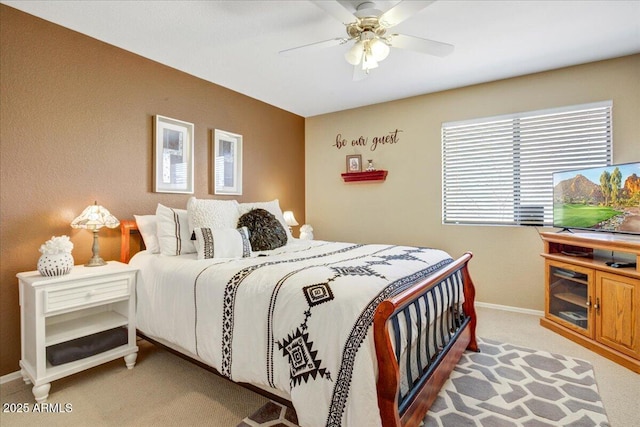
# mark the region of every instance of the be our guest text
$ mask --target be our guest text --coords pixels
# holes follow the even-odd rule
[[[375,151],[379,145],[394,144],[398,143],[399,139],[398,134],[403,130],[396,129],[393,131],[389,132],[385,135],[381,136],[374,136],[371,140],[369,136],[360,136],[356,139],[352,139],[349,144],[353,147],[370,147],[370,151]],[[332,146],[340,149],[348,145],[348,139],[344,138],[342,134],[337,134],[335,142]]]

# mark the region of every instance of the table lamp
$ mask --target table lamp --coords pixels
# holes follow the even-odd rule
[[[284,214],[283,215],[285,222],[288,226],[290,232],[292,232],[292,226],[296,226],[299,225],[294,216],[293,212],[291,211],[286,211],[282,213]]]
[[[115,228],[119,226],[119,221],[105,208],[99,205],[95,201],[94,205],[89,206],[76,218],[71,223],[72,228],[90,229],[93,233],[93,244],[92,249],[93,255],[92,257],[85,266],[90,267],[107,265],[106,263],[99,255],[98,230],[105,226],[109,228]]]

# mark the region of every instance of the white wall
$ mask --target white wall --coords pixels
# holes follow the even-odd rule
[[[543,310],[543,262],[540,256],[542,245],[537,228],[502,226],[461,226],[441,224],[441,123],[446,122],[613,99],[614,163],[640,161],[640,54],[626,57],[547,72],[309,118],[306,122],[306,222],[312,225],[317,239],[372,243],[405,244],[443,248],[455,256],[469,250],[475,254],[470,269],[477,288],[477,301],[538,310]],[[390,171],[384,183],[344,183],[340,175],[345,169],[345,157],[349,154],[361,154],[365,167],[368,159],[373,159],[375,167]],[[397,143],[379,146],[371,151],[374,136],[384,136],[400,128]],[[351,140],[368,136],[368,146],[351,146]],[[339,150],[335,145],[338,133],[348,144]],[[375,70],[368,84],[385,84],[375,81]]]

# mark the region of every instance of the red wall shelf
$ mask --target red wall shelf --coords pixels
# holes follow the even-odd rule
[[[342,173],[341,176],[345,182],[371,181],[383,181],[387,178],[388,171],[384,170],[376,170],[374,171],[369,171],[349,173]]]

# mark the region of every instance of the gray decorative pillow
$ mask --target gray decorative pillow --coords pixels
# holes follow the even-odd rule
[[[247,227],[249,231],[249,238],[252,250],[256,251],[271,250],[283,246],[287,243],[287,235],[283,226],[273,214],[264,209],[253,209],[240,217],[237,227]]]

